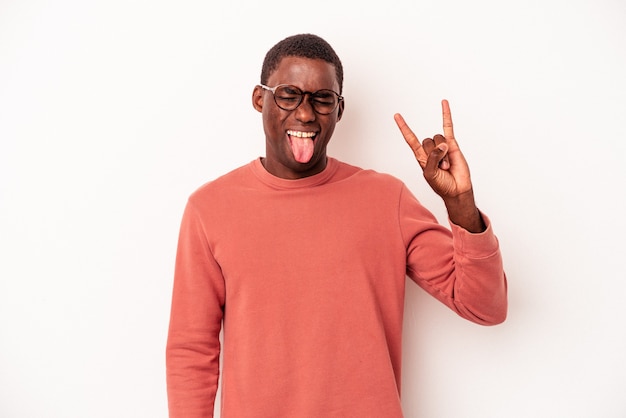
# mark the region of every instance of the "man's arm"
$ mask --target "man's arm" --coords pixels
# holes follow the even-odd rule
[[[405,140],[412,150],[429,185],[444,201],[452,227],[452,241],[436,232],[436,228],[419,233],[409,245],[409,255],[407,269],[409,276],[436,297],[460,315],[475,322],[487,325],[501,323],[507,316],[507,285],[498,242],[487,219],[482,216],[475,203],[469,168],[455,138],[449,102],[442,100],[443,134],[424,139],[421,143],[399,113],[393,116]],[[418,211],[415,207],[407,210],[407,218]],[[426,240],[429,245],[422,245]]]
[[[203,226],[192,204],[188,203],[181,225],[176,262],[170,322],[166,353],[167,377],[167,388],[170,418],[213,418],[214,404],[218,384],[220,343],[219,337],[223,315],[224,297],[224,286],[220,269],[210,250]]]

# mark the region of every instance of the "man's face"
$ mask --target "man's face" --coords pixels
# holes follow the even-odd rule
[[[266,156],[263,162],[266,169],[275,176],[288,179],[295,179],[310,176],[320,172],[326,167],[326,149],[334,130],[336,123],[340,120],[344,104],[341,100],[336,109],[328,115],[322,115],[315,112],[310,101],[310,95],[305,95],[301,103],[296,109],[288,111],[280,108],[276,105],[272,92],[256,86],[253,92],[253,105],[262,115],[266,141]],[[322,60],[299,57],[284,57],[277,68],[270,76],[266,84],[271,88],[281,84],[293,85],[303,91],[310,92],[327,89],[339,92],[334,65]]]

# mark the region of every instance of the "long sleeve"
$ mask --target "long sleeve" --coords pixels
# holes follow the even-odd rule
[[[220,344],[219,337],[223,315],[224,299],[224,281],[220,269],[211,252],[203,226],[192,203],[188,202],[181,224],[176,261],[169,331],[166,352],[167,378],[167,387],[170,418],[204,418],[213,417],[214,404],[218,384]]]
[[[411,194],[408,189],[404,189],[399,212],[403,235],[407,246],[407,275],[428,292],[462,317],[481,325],[495,325],[504,321],[507,314],[507,283],[498,241],[493,232],[489,219],[482,213],[487,228],[485,232],[473,234],[451,223],[451,231],[437,224],[433,216],[427,212]]]

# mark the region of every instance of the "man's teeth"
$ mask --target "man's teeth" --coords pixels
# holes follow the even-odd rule
[[[308,132],[296,131],[288,130],[287,133],[288,135],[292,136],[308,138],[311,138],[315,136],[315,132]]]

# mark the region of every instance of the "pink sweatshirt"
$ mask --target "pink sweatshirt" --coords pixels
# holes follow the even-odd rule
[[[167,381],[170,418],[212,418],[219,376],[222,384],[221,418],[397,418],[402,417],[400,398],[402,344],[401,338],[406,276],[467,320],[486,325],[503,322],[507,309],[506,283],[498,242],[489,225],[484,233],[472,234],[452,224],[450,230],[438,224],[432,214],[419,203],[402,182],[392,176],[354,167],[330,158],[326,169],[317,175],[299,180],[285,180],[269,175],[258,159],[205,185],[191,195],[182,220],[176,264],[170,326],[167,347]],[[224,323],[223,366],[220,375],[220,329]]]

